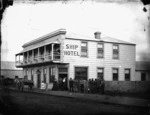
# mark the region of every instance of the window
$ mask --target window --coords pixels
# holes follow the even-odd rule
[[[18,79],[18,76],[15,76],[15,79]]]
[[[130,69],[125,69],[125,81],[130,81]]]
[[[32,72],[34,72],[32,68],[31,73],[31,78],[32,82],[33,80],[34,73]]]
[[[44,68],[43,73],[43,80],[45,84],[46,82],[46,71],[47,73],[46,68]]]
[[[55,79],[55,71],[56,71],[54,67],[50,67],[52,68],[49,68],[49,83],[53,83]]]
[[[24,77],[26,79],[28,79],[28,71],[27,69]]]
[[[113,68],[113,79],[114,81],[118,81],[118,68]]]
[[[104,79],[104,68],[97,68],[97,78],[100,79]]]
[[[64,74],[68,73],[68,68],[62,67],[64,68],[59,68],[59,73],[66,73]]]
[[[88,73],[88,68],[86,67],[75,67],[75,79],[78,80],[87,80],[87,73],[88,75],[87,71]]]
[[[99,58],[103,58],[104,56],[104,47],[103,43],[98,43],[97,48],[97,57]]]
[[[115,44],[113,44],[113,59],[119,59],[119,45]]]
[[[81,45],[81,57],[87,57],[87,51],[88,53],[87,46],[87,42],[82,42]]]
[[[141,73],[141,81],[146,81],[146,73]]]

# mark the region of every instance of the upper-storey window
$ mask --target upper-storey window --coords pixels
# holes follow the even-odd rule
[[[103,43],[98,43],[97,46],[97,57],[99,58],[103,58],[104,56],[104,47]]]
[[[88,53],[87,44],[87,42],[81,42],[81,57],[87,57]]]
[[[113,59],[119,59],[119,45],[117,44],[113,44]]]

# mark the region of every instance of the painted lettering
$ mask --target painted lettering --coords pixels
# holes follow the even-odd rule
[[[69,44],[66,44],[66,49],[69,49]]]
[[[79,48],[78,47],[78,45],[75,45],[75,49]]]
[[[76,51],[64,51],[64,55],[75,56],[79,56],[79,53]]]
[[[76,45],[66,44],[66,49],[75,49],[75,51],[78,47],[78,45]]]

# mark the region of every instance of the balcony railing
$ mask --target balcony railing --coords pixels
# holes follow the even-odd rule
[[[39,63],[51,61],[60,61],[60,57],[61,59],[60,54],[61,53],[55,53],[54,52],[53,57],[52,59],[52,54],[50,53],[45,54],[47,55],[42,55],[31,57],[27,58],[29,59],[24,59],[24,61],[16,61],[16,65],[18,66],[31,64],[35,63],[33,64],[38,63]]]
[[[29,56],[27,64],[28,63],[33,63],[33,59],[34,58],[30,57]]]
[[[53,60],[58,61],[60,60],[60,54],[54,54],[53,56]]]
[[[23,65],[23,60],[19,60],[21,61],[16,61],[16,65]]]
[[[38,58],[39,60],[37,61],[41,62],[44,61],[44,55],[39,55]]]
[[[49,53],[45,55],[45,60],[47,61],[52,60],[52,56],[51,53]]]

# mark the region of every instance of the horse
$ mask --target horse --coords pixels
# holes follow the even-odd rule
[[[23,91],[24,90],[24,86],[28,86],[28,89],[32,90],[33,85],[34,85],[32,80],[22,79],[18,79],[14,82],[16,83],[16,87],[19,91]]]

